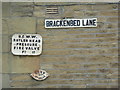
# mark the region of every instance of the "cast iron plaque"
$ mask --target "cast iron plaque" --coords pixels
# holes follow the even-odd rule
[[[42,37],[38,34],[14,34],[12,37],[12,49],[11,49],[13,54],[16,55],[40,55],[42,51]]]

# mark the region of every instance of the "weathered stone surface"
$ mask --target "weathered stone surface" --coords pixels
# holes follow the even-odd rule
[[[33,5],[33,2],[11,2],[11,6],[22,6]],[[30,1],[32,0],[28,0]]]
[[[9,24],[5,18],[3,18],[2,21],[2,27],[1,34],[9,34]]]
[[[42,33],[42,31],[46,31],[44,21],[46,20],[42,18],[38,19],[37,20],[37,33],[42,35],[41,31]]]
[[[64,11],[62,15],[63,18],[73,18],[74,17],[74,13],[72,12],[74,12],[72,7],[70,6],[64,6]]]
[[[118,11],[101,11],[100,14],[100,16],[118,16]]]
[[[106,20],[109,22],[114,22],[118,23],[118,17],[111,17]]]
[[[97,16],[98,14],[98,12],[96,11],[85,11],[84,15],[87,16]]]
[[[10,39],[9,36],[5,35],[3,36],[2,37],[2,52],[10,52],[10,42],[9,44]]]
[[[2,17],[10,17],[10,8],[11,10],[10,6],[10,2],[3,2],[2,5]]]
[[[10,31],[9,29],[10,34],[21,33],[34,33],[36,32],[35,28],[36,30],[36,21],[35,23],[36,19],[34,17],[30,18],[32,17],[28,17],[24,18],[26,17],[20,17],[22,18],[19,17],[17,18],[10,18],[6,19],[7,23],[9,23],[9,25]]]
[[[106,30],[107,29],[111,29],[118,28],[118,24],[112,23],[114,24],[109,23],[105,25]]]
[[[102,10],[106,11],[107,10],[111,10],[118,9],[118,4],[106,4],[102,5],[98,3],[97,7],[96,5],[93,5],[92,9],[95,10],[100,10],[98,11]]]
[[[9,4],[9,3],[4,4],[3,13],[3,34],[1,37],[3,40],[3,55],[4,63],[3,61],[4,67],[4,73],[8,73],[9,69],[11,74],[10,76],[10,80],[6,81],[8,83],[11,79],[10,86],[16,88],[109,88],[118,86],[117,82],[118,76],[118,18],[118,4],[96,3],[95,2],[91,3],[57,2],[59,3],[53,2],[48,3],[44,2],[35,2],[23,3],[13,2]],[[16,56],[12,54],[10,50],[11,44],[11,36],[16,33],[35,33],[40,34],[43,38],[43,53],[39,56]],[[45,19],[62,19],[65,18],[74,18],[78,19],[85,18],[97,18],[97,27],[93,28],[92,27],[84,28],[68,28],[50,29],[46,29],[44,25]],[[36,81],[29,76],[34,70],[39,69],[45,69],[51,76],[44,81],[40,82]],[[53,7],[58,7],[58,14],[47,14],[46,8],[53,5]],[[7,86],[10,84],[6,84]]]
[[[45,17],[46,12],[46,8],[41,6],[35,6],[34,9],[33,16],[38,17]]]
[[[1,43],[0,45],[0,50],[2,56],[2,45]],[[2,35],[0,35],[0,42],[2,43]]]
[[[46,2],[35,2],[35,5],[44,5],[42,6],[49,5],[67,5],[72,4],[76,4],[76,2],[48,2],[50,3]],[[35,1],[37,0],[33,0]]]
[[[2,67],[2,54],[0,54],[0,67]],[[2,75],[2,68],[0,68],[0,72]],[[0,77],[1,79],[1,74]]]
[[[11,72],[14,73],[31,73],[40,68],[40,65],[39,67],[40,63],[40,59],[39,56],[34,57],[28,56],[16,56],[12,55],[11,58],[12,56],[11,65]]]
[[[32,80],[32,79],[29,74],[13,74],[15,75],[11,75],[10,78],[11,80],[15,81],[19,80],[17,81],[21,80],[26,81]]]
[[[87,10],[91,10],[92,9],[92,5],[82,5],[82,2],[81,5],[74,5],[70,8],[73,8],[74,11],[81,11],[84,10],[82,11]]]
[[[2,74],[2,88],[10,88],[10,81],[9,74]]]
[[[11,68],[11,62],[10,64],[11,61],[8,53],[4,53],[3,55],[2,53],[2,73],[10,73],[10,68],[11,70],[10,66]]]

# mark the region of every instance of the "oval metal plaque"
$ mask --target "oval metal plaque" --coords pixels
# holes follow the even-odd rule
[[[44,70],[36,70],[35,72],[31,74],[31,77],[36,80],[44,80],[50,75]]]

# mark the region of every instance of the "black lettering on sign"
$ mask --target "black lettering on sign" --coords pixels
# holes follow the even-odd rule
[[[46,21],[46,26],[48,27],[52,26],[52,21]]]
[[[40,43],[40,40],[37,41]]]
[[[26,51],[22,51],[22,53],[26,53]]]
[[[21,49],[21,47],[18,48]]]
[[[28,50],[28,47],[25,47],[26,50]]]
[[[36,51],[32,51],[33,55],[35,52]]]
[[[38,40],[34,41],[37,42],[37,41]]]
[[[29,43],[27,43],[27,46],[29,46]]]
[[[32,38],[35,38],[37,36],[32,36]]]
[[[88,20],[82,20],[83,27],[84,26],[96,26],[96,19],[91,20],[87,19]]]
[[[29,55],[37,53],[36,54],[39,52],[36,50],[40,50],[40,47],[37,47],[40,45],[41,39],[39,38],[40,37],[33,34],[33,35],[26,34],[28,35],[20,34],[22,35],[18,35],[13,38],[12,39],[12,43],[13,41],[12,46],[13,44],[12,50],[14,50],[14,52],[12,53],[16,54],[16,52],[18,56],[19,54],[22,55]],[[16,50],[18,51],[15,51]]]
[[[34,42],[32,45],[34,46]]]
[[[39,46],[37,49],[39,50]]]
[[[24,35],[22,35],[22,38],[24,38]]]
[[[21,38],[21,35],[17,36],[20,38]]]
[[[29,46],[29,51],[31,49]]]
[[[25,42],[25,39],[22,40]]]
[[[16,49],[15,45],[14,48],[15,49]]]
[[[32,46],[31,42],[30,45],[31,46]]]
[[[26,38],[30,38],[29,34],[28,36],[27,34]]]
[[[77,20],[77,26],[80,26],[80,20]]]
[[[38,48],[34,47],[35,50]]]
[[[37,46],[37,43],[35,43],[35,46]]]
[[[96,26],[96,19],[93,19],[93,25]]]

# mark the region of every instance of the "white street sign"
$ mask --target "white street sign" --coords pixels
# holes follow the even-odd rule
[[[97,27],[97,18],[90,18],[86,19],[46,19],[45,22],[45,28],[66,28],[79,27]]]

